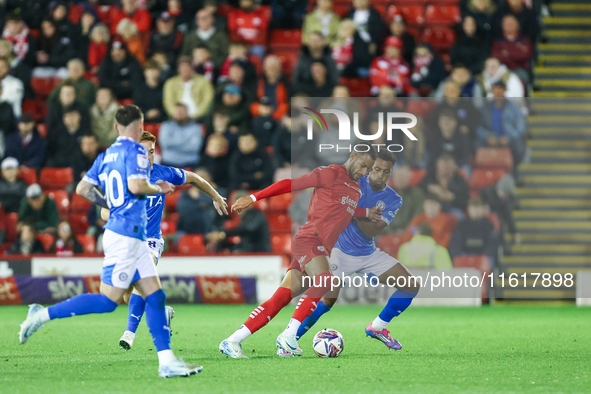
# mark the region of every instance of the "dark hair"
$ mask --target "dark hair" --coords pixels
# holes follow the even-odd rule
[[[8,14],[6,18],[6,22],[11,21],[15,21],[19,22],[24,20],[23,19],[20,9],[18,9]]]
[[[432,236],[432,229],[428,222],[422,222],[417,225],[417,230],[419,234],[428,236]]]
[[[429,193],[431,192],[427,193],[424,199],[425,200],[430,200],[435,201],[439,203],[441,203],[439,196],[433,193]]]
[[[357,156],[358,155],[370,155],[372,159],[373,160],[375,161],[378,156],[378,154],[377,150],[374,146],[370,146],[370,148],[368,151],[364,152],[355,152]]]
[[[480,196],[475,196],[477,197],[470,198],[468,202],[468,206],[482,206],[485,204]]]
[[[452,161],[455,163],[456,161],[453,155],[449,154],[451,153],[443,152],[437,159],[437,161],[441,161],[439,160],[446,161]]]
[[[204,49],[211,53],[211,51],[208,46],[202,43],[197,45],[193,48],[193,50],[198,49]]]
[[[120,126],[126,127],[133,123],[133,122],[140,121],[143,117],[142,111],[135,105],[128,105],[118,109],[115,116],[116,121]]]
[[[386,149],[380,149],[377,153],[377,158],[387,161],[392,163],[392,165],[395,165],[397,161],[397,157],[395,153],[391,152]]]
[[[144,71],[150,69],[156,69],[160,71],[160,65],[154,60],[151,59],[146,62],[144,67]]]
[[[60,90],[64,87],[71,87],[75,89],[76,88],[75,85],[74,81],[71,79],[69,78],[65,80],[61,83]]]
[[[64,116],[71,113],[78,113],[76,114],[81,115],[79,111],[77,111],[79,110],[75,108],[71,108],[69,109],[68,109],[63,112],[63,116]]]
[[[448,117],[453,118],[457,120],[457,112],[450,108],[444,108],[439,112],[438,119],[445,116],[446,117]]]

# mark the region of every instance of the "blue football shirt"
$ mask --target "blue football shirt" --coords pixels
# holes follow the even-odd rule
[[[147,196],[146,210],[147,212],[147,239],[154,238],[158,239],[162,238],[161,225],[162,215],[165,203],[166,194],[155,194]],[[159,181],[166,181],[171,183],[174,185],[183,185],[186,181],[186,175],[184,170],[172,167],[165,166],[157,164],[153,164],[151,171],[150,180],[151,183],[155,184]]]
[[[127,187],[127,180],[132,179],[144,179],[149,180],[150,174],[150,167],[146,148],[130,138],[120,136],[106,151],[98,156],[90,169],[82,179],[101,188],[104,192],[110,211],[109,219],[104,228],[112,231],[118,234],[146,241],[146,231],[147,221],[145,204],[146,196],[132,194]]]
[[[358,182],[362,193],[358,203],[358,207],[365,208],[380,207],[383,213],[381,218],[389,225],[402,205],[402,199],[393,189],[388,186],[379,191],[374,191],[369,183],[368,176],[364,176]],[[346,229],[340,235],[335,246],[347,255],[354,256],[367,256],[372,254],[376,249],[374,238],[368,238],[361,230],[358,226],[356,220],[352,220]]]

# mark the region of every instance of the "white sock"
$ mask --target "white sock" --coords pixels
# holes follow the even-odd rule
[[[283,335],[296,335],[299,328],[301,324],[302,323],[297,320],[292,318],[283,333]]]
[[[51,320],[49,314],[48,308],[45,308],[40,311],[40,315],[42,323],[45,323]]]
[[[372,328],[378,331],[380,331],[388,327],[389,322],[384,321],[378,317],[372,322]]]
[[[168,349],[157,352],[158,357],[159,361],[159,365],[165,365],[171,362],[176,358],[173,353],[172,350]]]
[[[234,332],[228,339],[231,342],[236,342],[240,343],[252,334],[250,330],[244,325],[242,325],[239,329]]]

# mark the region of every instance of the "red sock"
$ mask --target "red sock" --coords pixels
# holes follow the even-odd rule
[[[319,286],[310,287],[304,294],[300,300],[292,316],[292,318],[300,322],[302,322],[315,310],[318,303],[322,297],[330,288],[333,275],[327,272],[324,272],[313,278],[312,284],[319,284]]]
[[[275,317],[278,312],[290,302],[293,297],[290,289],[282,287],[279,287],[278,289],[270,299],[255,309],[244,324],[250,331],[252,334],[264,326],[269,323],[271,319]]]

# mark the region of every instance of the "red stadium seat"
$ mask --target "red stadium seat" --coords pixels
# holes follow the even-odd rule
[[[47,129],[47,125],[44,123],[38,123],[37,126],[37,130],[39,134],[42,138],[46,138],[48,130]]]
[[[342,77],[344,78],[340,78],[339,83],[346,86],[349,90],[350,96],[353,97],[370,97],[370,92],[371,86],[368,78],[346,78]]]
[[[282,64],[282,70],[285,77],[289,80],[291,80],[292,74],[298,61],[299,56],[299,52],[294,50],[289,51],[279,51],[272,53],[276,56],[281,60]]]
[[[478,193],[479,192],[486,187],[494,184],[507,173],[504,169],[483,169],[477,168],[472,171],[470,182],[470,190]]]
[[[77,194],[75,192],[72,197],[71,204],[71,212],[74,213],[88,213],[92,204]]]
[[[81,245],[83,247],[84,253],[95,253],[96,247],[96,242],[94,236],[90,234],[79,234],[75,236],[77,240]]]
[[[291,234],[287,233],[280,234],[271,234],[271,244],[273,253],[282,254],[291,254]]]
[[[168,212],[176,212],[176,205],[178,200],[181,196],[183,192],[182,190],[175,190],[175,192],[171,195],[166,194],[165,206]]]
[[[412,34],[415,39],[415,41],[419,39],[420,35],[420,29],[411,27],[410,27],[406,30],[411,34]]]
[[[36,169],[22,166],[19,168],[19,172],[18,177],[23,180],[29,185],[34,184],[32,183],[37,183],[37,173]]]
[[[84,7],[81,5],[71,5],[70,8],[68,18],[72,24],[77,25],[79,22],[84,11]]]
[[[217,14],[224,17],[228,17],[227,16],[234,8],[234,7],[228,4],[219,4],[217,10]]]
[[[268,223],[269,225],[269,229],[271,233],[291,233],[291,220],[288,214],[274,213],[269,213],[267,216]]]
[[[11,242],[15,240],[18,236],[17,228],[18,218],[18,213],[7,213],[5,217],[6,223],[6,227],[7,241]]]
[[[257,76],[262,76],[263,74],[263,68],[261,59],[257,56],[256,55],[248,54],[247,56],[247,60],[254,66]]]
[[[149,132],[153,134],[156,138],[158,138],[160,127],[161,127],[161,123],[144,123],[144,130]]]
[[[42,122],[47,114],[46,99],[36,99],[30,100],[24,100],[22,106],[22,112],[30,115],[38,122]]]
[[[268,200],[268,210],[272,212],[276,212],[278,211],[283,212],[287,212],[290,206],[291,202],[291,193],[287,193],[278,196],[272,197]]]
[[[491,271],[491,267],[490,262],[488,257],[484,255],[466,255],[464,256],[456,256],[453,260],[453,267],[458,268],[462,267],[475,268],[485,275],[484,281],[485,282],[482,287],[482,299],[484,300],[488,298],[488,290],[490,283],[490,279],[488,275]]]
[[[47,192],[48,196],[53,199],[56,205],[58,211],[62,220],[67,219],[70,208],[70,203],[68,195],[66,191],[62,190],[51,190]]]
[[[85,213],[71,213],[68,218],[74,234],[85,234],[87,231],[90,225],[88,221],[88,215]]]
[[[179,237],[178,247],[179,253],[187,255],[204,254],[206,250],[204,240],[204,236],[200,234],[195,235],[183,235]]]
[[[124,106],[131,105],[135,104],[134,103],[133,99],[121,99],[117,100],[119,105]]]
[[[456,41],[456,33],[451,29],[447,27],[434,27],[425,29],[421,35],[420,41],[428,43],[432,45],[434,49],[439,50],[449,50]]]
[[[397,6],[408,5],[417,5],[426,6],[428,3],[434,1],[432,0],[392,0],[393,4]]]
[[[270,32],[269,47],[271,50],[287,48],[294,48],[299,49],[302,44],[301,30],[297,29],[284,30],[280,29],[276,29]]]
[[[428,25],[447,25],[451,26],[461,22],[461,15],[460,10],[458,6],[450,5],[429,5],[426,10],[425,15],[425,20]]]
[[[411,170],[412,176],[411,174],[410,184],[413,186],[417,186],[423,179],[426,175],[428,170],[424,169],[413,169]]]
[[[406,111],[411,113],[417,116],[426,117],[432,110],[436,106],[436,102],[433,100],[429,100],[420,99],[414,100],[409,101]]]
[[[451,57],[449,53],[439,53],[439,54],[443,61],[445,65],[446,70],[449,72],[452,70]]]
[[[40,173],[39,180],[40,184],[43,189],[62,189],[69,185],[73,183],[73,172],[71,168],[53,168],[47,167],[42,169]]]
[[[55,239],[53,235],[51,234],[38,234],[36,237],[41,243],[45,252],[49,252],[53,244]]]
[[[352,7],[350,4],[333,4],[332,10],[338,15],[342,18],[346,16],[346,15]]]
[[[399,249],[402,243],[403,235],[389,234],[385,235],[381,235],[377,241],[376,246],[383,251],[391,256],[396,258]]]
[[[509,172],[513,172],[513,157],[510,148],[493,148],[483,147],[477,149],[474,160],[474,168],[498,168],[503,169]]]
[[[460,4],[462,0],[430,0],[431,4],[436,5],[458,5]]]
[[[165,236],[176,233],[176,221],[172,220],[168,219],[170,220],[162,220],[161,223],[161,227],[162,235]]]
[[[61,81],[61,79],[55,78],[49,78],[31,77],[30,82],[31,86],[37,96],[45,97],[49,96],[51,92]]]
[[[420,27],[425,23],[424,10],[424,6],[418,5],[405,5],[407,4],[398,6],[393,5],[388,8],[387,15],[387,20],[389,21],[393,19],[395,15],[402,15],[407,24],[411,26]]]

